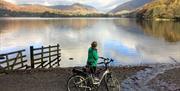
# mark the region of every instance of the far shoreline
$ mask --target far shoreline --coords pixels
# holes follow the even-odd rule
[[[79,16],[75,16],[69,17],[71,16],[63,17],[37,17],[39,16],[35,17],[30,17],[26,16],[24,17],[0,17],[1,18],[50,18],[54,19],[59,18],[128,18],[126,17],[95,17],[97,16],[93,17],[87,17]],[[133,19],[135,19],[134,17]],[[130,18],[129,17],[129,19],[130,19]]]
[[[168,22],[179,22],[179,20],[177,19],[161,18],[147,19],[138,18],[132,17],[123,17],[113,16],[115,17],[111,16],[108,17],[104,16],[89,16],[91,17],[83,16],[74,16],[70,17],[72,16],[58,17],[37,17],[39,16],[35,17],[37,16],[31,17],[27,16],[23,17],[19,16],[20,17],[15,16],[17,17],[4,17],[0,16],[0,20],[3,19],[35,19],[33,20],[37,19],[41,20],[42,19],[127,19],[141,21],[152,21],[163,22],[161,21]]]

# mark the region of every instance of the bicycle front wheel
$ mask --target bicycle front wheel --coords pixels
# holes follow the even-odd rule
[[[86,88],[85,87],[87,84],[84,77],[82,76],[77,75],[73,75],[73,76],[69,78],[67,85],[67,87],[68,91],[86,91]]]
[[[111,74],[107,76],[105,80],[108,91],[120,91],[120,85],[118,80],[115,76],[114,78]]]

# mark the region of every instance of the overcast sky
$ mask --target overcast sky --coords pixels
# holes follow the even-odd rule
[[[128,1],[131,1],[129,0],[5,0],[7,1],[18,4],[35,4],[50,5],[68,5],[66,4],[70,5],[68,4],[79,3],[89,5],[94,7],[98,9],[99,10],[104,11],[108,11],[114,8],[119,5]]]

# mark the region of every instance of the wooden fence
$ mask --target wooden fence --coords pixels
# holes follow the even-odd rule
[[[24,54],[25,50],[20,50],[16,51],[4,54],[0,54],[1,57],[0,62],[0,71],[9,70],[14,70],[23,69],[27,69],[28,68],[27,61],[25,58],[26,58],[26,55]]]
[[[60,66],[60,64],[61,58],[60,60],[61,55],[60,53],[61,49],[58,47],[60,47],[58,43],[57,45],[53,46],[50,46],[50,45],[46,47],[43,46],[39,48],[35,48],[32,46],[30,46],[30,52],[31,64],[31,68],[50,68]]]
[[[25,48],[24,50],[20,50],[4,54],[0,54],[0,73],[5,72],[8,70],[14,70],[25,69],[44,68],[50,68],[60,66],[60,64],[61,58],[60,60],[61,55],[60,51],[61,51],[59,44],[58,44],[54,46],[50,46],[50,45],[46,47],[43,46],[39,48],[35,48],[32,46],[30,46],[30,61],[27,61],[27,56],[25,54]]]

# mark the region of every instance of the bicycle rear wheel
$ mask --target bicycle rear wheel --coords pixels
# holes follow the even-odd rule
[[[107,75],[107,76],[105,80],[108,91],[120,91],[120,86],[119,82],[117,78],[112,76],[112,74],[111,74]]]
[[[73,76],[69,78],[67,85],[67,87],[68,91],[86,91],[85,85],[86,87],[87,85],[87,84],[84,77],[79,75],[73,75]]]

